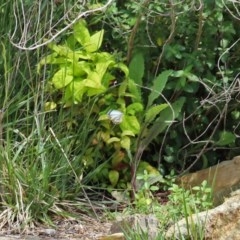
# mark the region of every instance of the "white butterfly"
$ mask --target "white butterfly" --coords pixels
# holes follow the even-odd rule
[[[121,111],[117,110],[111,110],[107,113],[109,118],[114,124],[120,124],[122,122],[123,118],[123,113]]]

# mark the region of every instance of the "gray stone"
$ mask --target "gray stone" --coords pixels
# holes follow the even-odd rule
[[[135,214],[135,215],[124,217],[120,220],[113,223],[110,230],[111,234],[115,233],[124,232],[122,233],[135,232],[140,233],[147,234],[149,240],[155,240],[158,234],[159,220],[153,215],[152,214],[148,215]]]
[[[230,240],[240,240],[240,190],[233,192],[231,197],[227,199],[224,203],[213,209],[196,214],[194,214],[186,219],[183,219],[173,225],[167,230],[166,237],[168,239],[180,239],[189,237],[193,237],[193,234],[196,234],[196,231],[203,233],[203,239],[210,240]]]

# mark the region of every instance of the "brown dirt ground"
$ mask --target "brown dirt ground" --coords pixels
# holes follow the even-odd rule
[[[58,220],[53,223],[57,226],[54,228],[46,228],[39,226],[30,231],[30,230],[24,234],[14,234],[14,231],[12,230],[3,229],[0,233],[0,240],[14,240],[18,239],[33,240],[55,240],[59,239],[70,240],[96,240],[100,237],[104,235],[108,235],[111,226],[111,222],[102,222],[99,220],[85,216],[79,220]]]

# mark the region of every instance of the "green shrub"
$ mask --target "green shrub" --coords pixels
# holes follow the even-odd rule
[[[56,71],[51,78],[48,85],[49,93],[52,97],[53,101],[45,103],[46,110],[50,110],[60,105],[67,107],[76,106],[78,110],[79,119],[86,117],[85,112],[85,102],[89,102],[92,106],[89,118],[98,120],[92,128],[99,130],[88,136],[92,141],[83,159],[85,166],[90,169],[95,168],[94,161],[95,156],[91,153],[91,149],[97,144],[104,157],[108,159],[111,157],[111,163],[107,160],[103,160],[101,166],[95,171],[95,180],[104,182],[105,187],[107,178],[113,187],[126,187],[127,182],[131,181],[133,189],[135,189],[136,172],[140,161],[142,152],[158,134],[162,133],[172,122],[178,115],[185,100],[184,98],[180,98],[171,105],[165,98],[165,103],[156,104],[156,100],[160,97],[163,90],[172,71],[170,70],[163,72],[153,80],[152,90],[148,95],[148,102],[144,101],[141,87],[144,70],[144,60],[142,54],[136,55],[130,63],[129,70],[122,62],[116,62],[114,55],[104,52],[97,51],[102,43],[104,30],[101,30],[91,35],[88,30],[84,21],[80,21],[73,27],[74,33],[67,39],[66,44],[62,45],[50,44],[49,47],[53,52],[39,62],[38,72],[41,66],[47,64],[56,65]],[[112,86],[114,81],[118,82]],[[139,70],[139,63],[141,67]]]

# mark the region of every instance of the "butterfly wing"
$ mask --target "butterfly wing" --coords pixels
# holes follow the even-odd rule
[[[108,113],[109,119],[115,124],[120,124],[122,121],[123,117],[123,113],[121,111],[117,110],[110,110]]]

